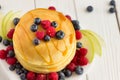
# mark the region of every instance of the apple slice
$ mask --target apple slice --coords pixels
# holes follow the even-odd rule
[[[86,56],[88,59],[90,64],[93,60],[94,58],[94,52],[95,54],[94,49],[94,45],[92,44],[92,40],[84,34],[82,34],[82,39],[81,39],[76,42],[81,42],[84,48],[88,49],[88,52]]]
[[[11,16],[13,15],[13,11],[8,12],[3,18],[2,23],[2,30],[3,38],[5,38],[5,32],[4,31],[6,30],[4,30],[6,26],[6,24]]]
[[[84,35],[88,37],[92,40],[92,44],[94,45],[95,53],[99,55],[100,57],[102,54],[102,45],[101,47],[100,43],[96,37],[88,31],[84,30],[81,30],[81,31]]]

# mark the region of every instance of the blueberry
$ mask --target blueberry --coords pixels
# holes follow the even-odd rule
[[[93,7],[92,6],[88,6],[87,9],[88,12],[92,12],[93,11]]]
[[[16,74],[20,75],[20,74],[24,72],[20,69],[16,69]]]
[[[39,45],[40,41],[39,39],[35,38],[33,42],[35,46],[36,45]]]
[[[83,69],[82,67],[78,66],[75,68],[75,73],[79,75],[82,75],[84,70]]]
[[[115,8],[110,8],[109,11],[110,13],[114,13],[116,11]]]
[[[65,80],[65,74],[64,73],[60,71],[59,73],[58,71],[59,79],[60,80]]]
[[[80,28],[79,21],[77,20],[72,20],[72,23],[75,30],[80,30]]]
[[[22,65],[20,63],[16,63],[15,65],[16,69],[22,69]]]
[[[11,40],[10,42],[10,46],[13,46],[13,42]]]
[[[110,5],[111,5],[115,6],[115,2],[116,1],[112,0],[110,1]]]
[[[0,35],[0,42],[2,42],[2,37]]]
[[[81,42],[77,42],[77,46],[76,44],[77,48],[81,48],[82,47],[82,43]]]
[[[35,18],[34,21],[35,24],[38,25],[40,24],[41,20],[40,18]]]
[[[10,45],[10,41],[8,39],[4,39],[3,42],[4,46],[6,46]]]
[[[7,57],[14,57],[15,55],[14,51],[12,50],[10,50],[7,55]]]
[[[28,72],[29,71],[24,68],[22,68],[23,73],[27,74]]]
[[[65,34],[62,30],[60,30],[56,32],[56,38],[59,40],[64,38]]]
[[[0,4],[0,8],[1,10],[1,6]]]
[[[13,22],[15,26],[19,23],[20,19],[18,18],[14,18]]]
[[[49,35],[45,35],[44,40],[46,41],[50,41],[50,36]]]
[[[21,75],[20,73],[20,79],[22,80],[26,80],[26,74],[22,73]]]
[[[55,29],[56,28],[58,24],[54,21],[51,23],[51,27],[52,25]]]
[[[38,28],[39,27],[35,24],[34,23],[31,27],[31,31],[34,32],[36,32]]]
[[[66,77],[70,77],[72,74],[72,72],[71,71],[66,69],[64,72],[64,73]]]
[[[10,71],[14,71],[15,69],[15,65],[10,65],[9,68]]]

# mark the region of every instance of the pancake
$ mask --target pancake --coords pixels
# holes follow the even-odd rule
[[[16,57],[20,63],[21,63],[23,67],[31,71],[38,73],[46,73],[55,72],[59,71],[63,69],[70,63],[73,58],[75,54],[76,48],[76,44],[75,31],[71,22],[71,21],[66,18],[62,13],[52,10],[51,10],[40,8],[36,9],[35,9],[28,12],[21,17],[20,21],[16,27],[15,30],[13,37],[13,43],[16,56]],[[52,23],[52,21],[56,21],[58,25],[56,29],[56,31],[61,30],[65,33],[65,35],[63,39],[59,40],[55,38],[50,38],[52,39],[48,42],[43,41],[45,40],[41,40],[39,45],[35,46],[33,43],[33,39],[35,39],[36,38],[35,33],[33,33],[30,29],[31,25],[33,24],[34,20],[37,16],[38,17],[42,20],[50,20]],[[45,31],[40,24],[39,29],[41,31]]]

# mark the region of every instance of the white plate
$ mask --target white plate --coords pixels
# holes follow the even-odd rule
[[[10,71],[9,69],[9,65],[4,61],[6,60],[1,60],[0,58],[0,80],[20,80],[19,76],[14,72],[16,71]],[[87,74],[89,72],[87,71],[94,70],[90,68],[94,65],[94,64],[96,60],[97,59],[99,58],[95,56],[94,60],[93,60],[92,64],[88,64],[87,66],[83,67],[84,68],[84,72],[83,75],[80,76],[73,73],[73,75],[69,78],[64,79],[67,80],[80,80],[81,77],[82,79],[82,76]],[[6,49],[5,48],[2,44],[1,42],[0,45],[0,50],[2,49]]]

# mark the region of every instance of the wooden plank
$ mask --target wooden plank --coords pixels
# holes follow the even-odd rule
[[[75,0],[76,7],[77,11],[77,15],[82,27],[86,29],[88,29],[92,30],[97,33],[101,35],[105,41],[106,45],[104,50],[103,52],[103,56],[99,59],[101,60],[96,60],[95,64],[92,69],[88,74],[88,80],[120,80],[120,63],[117,61],[120,61],[120,48],[120,37],[119,33],[118,26],[115,14],[112,14],[108,13],[109,7],[110,9],[109,2],[111,0]],[[86,12],[86,7],[90,5],[92,5],[94,7],[94,11],[91,13]]]
[[[67,14],[71,15],[73,19],[76,19],[75,6],[74,8],[73,0],[43,0],[39,1],[41,0],[36,0],[36,7],[39,8],[48,8],[50,6],[55,6],[57,10],[65,14]],[[86,76],[84,76],[82,77],[77,79],[78,80],[86,80]],[[70,80],[74,80],[72,79],[67,79]],[[75,80],[76,80],[76,79],[75,79]]]

